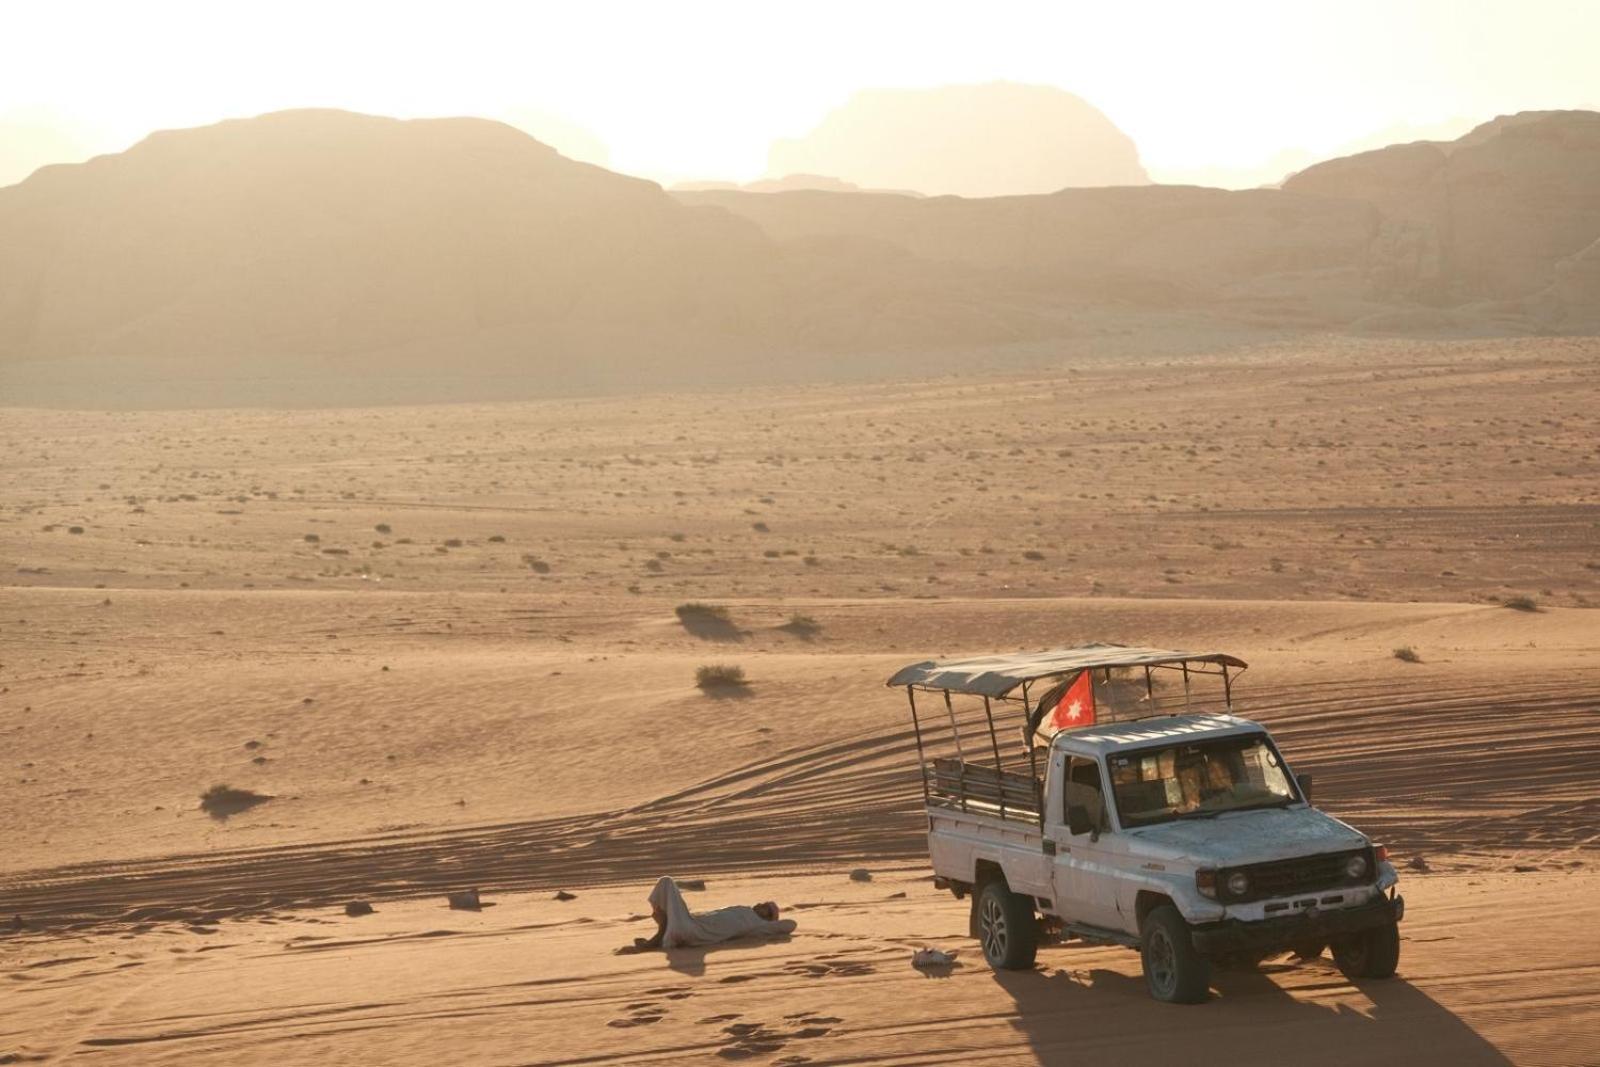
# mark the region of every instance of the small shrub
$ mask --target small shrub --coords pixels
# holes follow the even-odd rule
[[[731,615],[726,607],[698,602],[688,602],[675,607],[675,614],[682,622],[702,622],[731,623]]]
[[[696,683],[699,688],[706,691],[744,688],[748,685],[742,667],[731,665],[701,665],[696,672]]]
[[[822,628],[821,624],[813,617],[800,613],[796,613],[791,615],[786,623],[778,628],[800,637],[809,638],[820,632]]]
[[[1412,646],[1404,646],[1393,649],[1393,657],[1407,663],[1417,663],[1421,662],[1421,658],[1419,654]]]
[[[462,539],[456,538],[448,538],[443,543],[446,548],[458,548],[463,546],[463,542]]]
[[[270,795],[259,794],[249,790],[235,789],[225,784],[215,784],[201,795],[199,807],[213,818],[224,819],[272,799]]]
[[[1041,561],[1046,558],[1042,552],[1035,550],[1029,550],[1022,553],[1024,560],[1035,561]]]
[[[491,535],[487,540],[491,543],[505,543],[506,539],[503,535]]]
[[[1540,610],[1537,603],[1533,598],[1526,596],[1514,596],[1503,601],[1503,606],[1510,609],[1526,612],[1536,612]]]

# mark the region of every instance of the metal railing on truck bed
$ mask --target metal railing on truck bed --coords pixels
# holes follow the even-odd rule
[[[1041,786],[1029,773],[1001,770],[988,765],[947,757],[931,760],[927,766],[928,804],[932,806],[990,815],[1041,825]]]

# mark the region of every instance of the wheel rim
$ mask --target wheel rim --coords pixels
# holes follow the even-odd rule
[[[1153,985],[1162,993],[1170,991],[1175,980],[1176,967],[1172,943],[1163,930],[1158,928],[1151,931],[1146,952],[1146,965],[1149,977]]]
[[[1004,958],[1007,944],[1007,928],[1004,912],[999,903],[992,897],[986,897],[982,905],[980,928],[982,943],[985,954],[990,960],[999,960]]]

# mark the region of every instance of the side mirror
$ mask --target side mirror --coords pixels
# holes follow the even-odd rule
[[[1067,809],[1067,816],[1069,832],[1074,836],[1089,833],[1094,829],[1087,807],[1080,805],[1069,805]]]
[[[1310,774],[1295,774],[1296,782],[1303,797],[1308,804],[1312,804],[1313,790],[1313,776]]]

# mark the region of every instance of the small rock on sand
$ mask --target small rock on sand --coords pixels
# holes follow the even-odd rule
[[[872,874],[866,869],[858,868],[850,871],[849,875],[849,879],[854,882],[868,882],[872,881]]]
[[[450,893],[447,897],[449,907],[458,910],[481,910],[482,906],[478,888]]]
[[[372,914],[375,909],[366,901],[357,900],[346,903],[344,910],[346,915],[350,917],[355,917]]]
[[[563,890],[557,892],[554,897],[555,900],[560,901],[570,901],[576,899],[576,895]]]
[[[1409,868],[1420,873],[1427,873],[1431,871],[1431,868],[1424,856],[1419,854],[1412,857],[1407,864]]]

